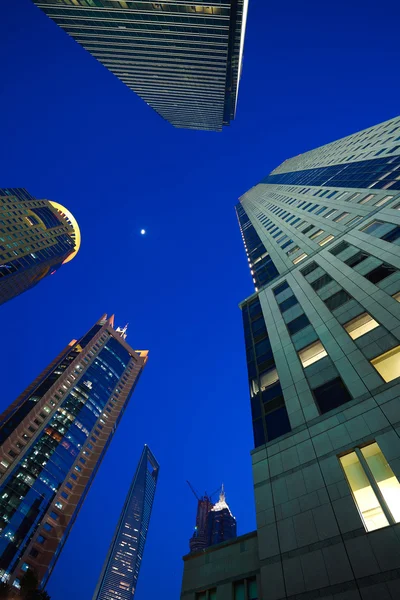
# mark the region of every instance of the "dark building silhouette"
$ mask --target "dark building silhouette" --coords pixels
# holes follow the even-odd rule
[[[208,532],[208,515],[213,505],[210,498],[206,495],[198,499],[198,504],[195,529],[193,535],[190,539],[189,543],[191,552],[196,552],[207,547],[209,543],[208,541],[209,537]]]
[[[211,546],[236,537],[236,519],[232,514],[227,503],[223,485],[220,494],[219,500],[211,509],[208,514],[207,521],[207,532],[208,542],[207,546]]]
[[[156,488],[159,470],[159,466],[150,449],[145,445],[134,477],[130,488],[111,544],[92,600],[129,600],[133,598],[135,592],[145,545]]]

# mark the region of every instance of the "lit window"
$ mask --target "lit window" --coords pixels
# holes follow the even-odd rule
[[[385,204],[395,197],[392,195],[388,195],[378,200],[379,201],[375,203],[376,208],[377,207],[379,207]]]
[[[400,291],[396,293],[392,296],[397,302],[400,302]]]
[[[360,199],[358,203],[360,204],[364,204],[368,202],[373,198],[376,196],[374,194],[370,194],[364,197],[365,198]]]
[[[376,442],[360,449],[362,454],[374,478],[395,522],[400,522],[400,484],[387,461]]]
[[[343,326],[352,339],[354,340],[360,337],[379,326],[379,323],[375,320],[366,312],[365,312],[351,320],[343,325]]]
[[[308,256],[306,253],[302,253],[292,261],[294,263],[292,264],[297,264],[301,262],[303,260]]]
[[[319,340],[315,342],[304,348],[298,352],[298,355],[304,368],[318,361],[327,356],[327,353],[321,342]]]
[[[395,379],[400,376],[400,346],[398,346],[371,360],[371,363],[379,373],[385,382],[389,382]]]
[[[367,531],[371,531],[389,525],[389,523],[380,505],[356,452],[353,452],[340,458],[341,463],[358,509]]]
[[[318,242],[320,246],[322,246],[328,243],[334,239],[334,236],[332,235],[328,235],[328,236],[324,238]]]
[[[341,212],[337,217],[333,219],[333,221],[338,222],[339,222],[349,215],[351,213],[345,212]]]
[[[361,448],[357,448],[352,452],[340,458],[341,463],[358,509],[367,531],[371,531],[400,521],[400,484],[377,443],[375,442]]]
[[[56,502],[55,505],[56,508],[61,509],[63,508],[63,506],[61,502]]]
[[[310,239],[313,240],[317,237],[323,233],[324,233],[324,230],[320,229],[319,229],[310,236]]]

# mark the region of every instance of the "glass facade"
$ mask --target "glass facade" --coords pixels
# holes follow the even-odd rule
[[[137,584],[154,499],[159,471],[159,466],[149,448],[145,446],[123,508],[95,593],[92,600],[129,600],[134,596]]]
[[[162,2],[98,0],[33,0],[35,4],[159,114],[176,127],[183,128],[220,131],[223,125],[228,125],[235,115],[242,58],[248,0],[215,0],[211,5],[173,0],[166,0]]]
[[[12,188],[8,189],[0,189],[0,303],[4,302],[34,286],[47,275],[54,274],[61,265],[71,260],[79,250],[80,242],[80,232],[76,221],[69,211],[57,203],[46,200],[37,200],[25,190]]]
[[[3,474],[0,480],[0,573],[5,579],[17,577],[21,563],[38,569],[42,584],[47,581],[87,492],[143,367],[145,361],[135,353],[112,327],[112,321],[103,318],[80,341],[71,343],[70,347],[29,393],[23,394],[16,406],[1,419],[0,440],[3,452],[11,459],[1,463]]]

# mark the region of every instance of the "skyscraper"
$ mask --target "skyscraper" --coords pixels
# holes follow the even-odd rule
[[[218,502],[214,504],[208,514],[208,546],[215,545],[236,537],[236,519],[232,514],[228,505],[226,502],[226,498],[223,485],[222,486]]]
[[[30,568],[36,570],[42,585],[46,584],[129,400],[147,359],[147,351],[134,351],[125,340],[127,328],[114,328],[114,318],[104,315],[79,341],[73,340],[0,417],[0,577],[17,585],[22,573]]]
[[[211,3],[174,0],[166,0],[162,2],[128,0],[124,1],[96,0],[33,0],[44,12],[159,114],[177,128],[184,128],[219,131],[235,117],[243,51],[248,0],[215,0]]]
[[[79,249],[81,239],[79,227],[76,220],[70,212],[58,203],[47,200],[38,200],[29,194],[25,189],[19,188],[0,189],[0,304],[16,296],[34,286],[46,276],[54,274],[60,266],[72,260],[76,255]]]
[[[207,494],[206,494],[198,499],[196,518],[196,523],[193,534],[189,541],[190,552],[197,552],[205,548],[209,545],[208,524],[208,516],[213,504]]]
[[[215,597],[254,600],[309,599],[313,598],[350,600],[395,599],[400,597],[400,270],[400,117],[399,117],[286,161],[241,198],[237,213],[256,292],[242,303],[255,449],[252,453],[257,530],[201,555],[186,555],[181,599],[210,600]]]
[[[149,525],[159,471],[159,465],[146,444],[143,451],[123,508],[115,533],[92,600],[130,600],[135,593]]]

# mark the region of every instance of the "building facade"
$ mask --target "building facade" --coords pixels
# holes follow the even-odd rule
[[[114,328],[114,317],[104,316],[79,340],[73,340],[0,417],[0,577],[18,586],[21,575],[29,568],[37,571],[42,587],[46,584],[115,431],[124,412],[147,359],[147,351],[134,351],[125,340],[126,329]]]
[[[210,498],[207,494],[198,499],[196,518],[196,523],[193,534],[189,541],[190,552],[197,552],[205,548],[209,545],[208,524],[208,516],[213,506]]]
[[[241,304],[243,318],[255,448],[252,453],[257,529],[251,538],[214,548],[214,552],[186,556],[181,599],[215,598],[221,600],[256,598],[266,600],[325,598],[331,600],[393,600],[400,597],[400,139],[400,117],[288,160],[243,196],[236,210],[256,292]],[[228,574],[219,553],[231,556]],[[246,591],[247,581],[256,579],[257,590]],[[237,582],[245,582],[238,592]]]
[[[210,546],[218,544],[236,537],[236,519],[232,514],[226,500],[224,487],[222,486],[218,502],[213,505],[208,515],[208,546]]]
[[[206,4],[197,1],[168,0],[161,2],[128,0],[124,1],[98,0],[33,0],[35,4],[160,115],[176,127],[194,129],[219,131],[235,117],[242,60],[248,0],[216,0]]]
[[[52,275],[64,264],[72,260],[76,255],[79,249],[81,239],[79,227],[76,220],[70,212],[59,204],[48,200],[38,200],[32,196],[23,188],[0,189],[0,304],[31,288],[48,275]]]
[[[92,600],[130,600],[135,593],[147,535],[148,531],[159,471],[159,465],[146,444],[143,451],[133,480],[130,488],[111,544]]]

